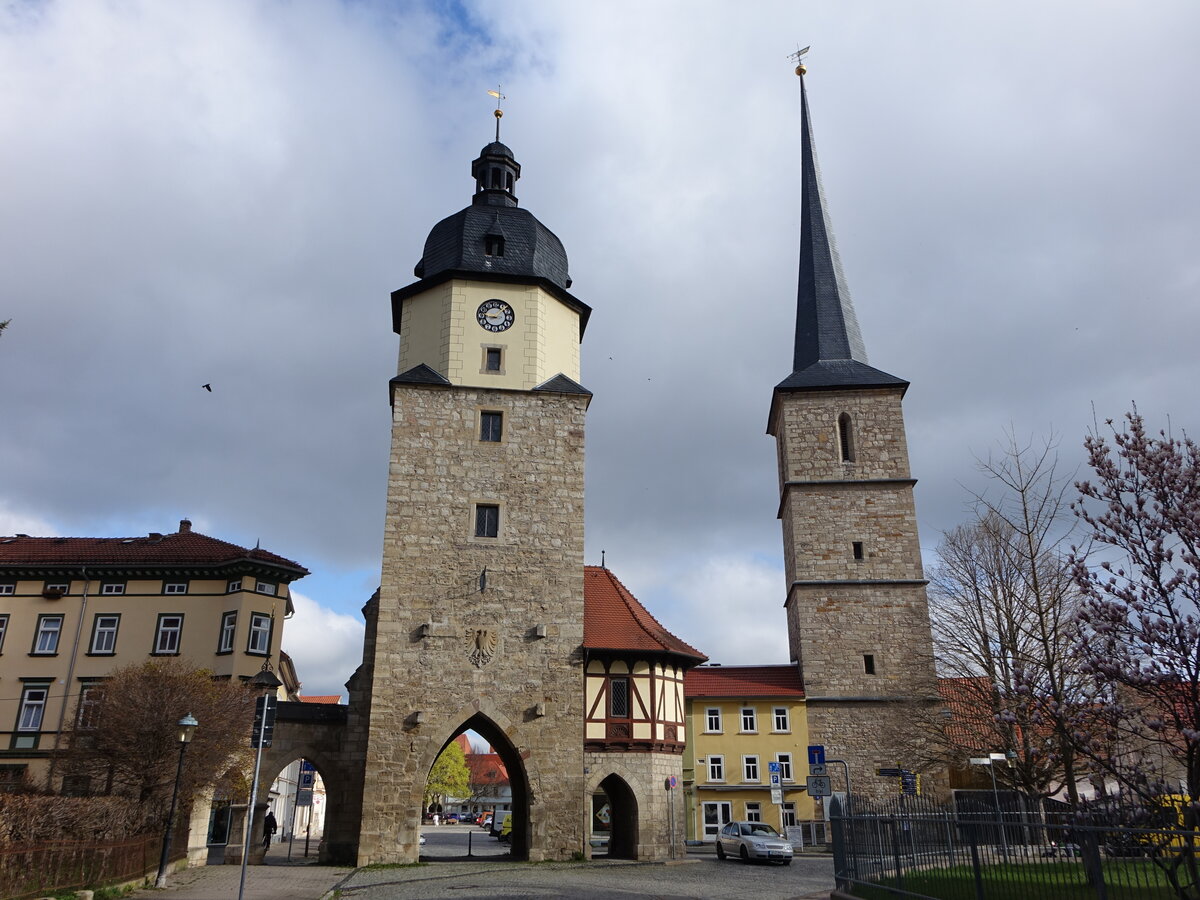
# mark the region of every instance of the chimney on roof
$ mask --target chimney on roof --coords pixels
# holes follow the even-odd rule
[[[188,519],[185,518],[180,520],[179,527],[179,533],[190,533],[191,531],[192,522]]]
[[[156,542],[160,542],[163,538],[163,534],[156,532],[150,532],[148,536],[150,541]]]

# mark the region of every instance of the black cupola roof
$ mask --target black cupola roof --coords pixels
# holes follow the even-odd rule
[[[835,242],[816,158],[804,78],[801,73],[802,185],[802,210],[795,346],[792,372],[775,390],[831,389],[897,385],[907,387],[907,382],[870,366]]]
[[[560,239],[527,211],[520,208],[513,190],[522,170],[509,148],[497,140],[484,147],[470,169],[477,184],[471,205],[435,225],[426,241],[422,258],[413,271],[416,276],[426,281],[446,272],[479,273],[517,279],[533,278],[546,281],[564,290],[571,286],[567,257]]]

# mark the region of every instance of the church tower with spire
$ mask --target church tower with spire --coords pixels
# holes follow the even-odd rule
[[[786,609],[791,654],[803,676],[811,743],[824,745],[828,758],[848,761],[854,793],[895,793],[895,782],[875,776],[875,767],[916,767],[914,754],[921,742],[919,710],[937,701],[929,619],[902,408],[907,382],[870,365],[835,243],[815,154],[807,93],[801,64],[801,113],[802,225],[794,355],[791,373],[774,388],[767,432],[776,439],[787,588]]]
[[[591,394],[579,384],[580,343],[591,309],[569,292],[568,260],[561,241],[518,202],[515,190],[522,169],[498,134],[470,166],[476,189],[469,205],[433,226],[414,272],[418,280],[392,293],[393,329],[400,337],[398,375],[391,379],[392,428],[381,586],[366,608],[367,641],[355,688],[369,711],[365,724],[361,824],[356,853],[358,865],[417,861],[421,814],[445,798],[425,793],[430,770],[441,751],[467,729],[479,734],[502,759],[512,787],[512,854],[532,861],[567,858],[585,845],[583,803],[584,425]]]

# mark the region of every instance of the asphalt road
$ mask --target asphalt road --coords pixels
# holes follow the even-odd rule
[[[718,862],[709,847],[689,853],[686,860],[666,865],[601,860],[585,863],[513,863],[502,857],[480,855],[486,850],[495,854],[499,843],[475,827],[471,842],[475,858],[465,860],[468,826],[443,826],[423,829],[427,837],[421,865],[376,867],[359,870],[339,885],[341,900],[405,900],[435,897],[484,897],[500,900],[531,897],[578,898],[582,900],[613,900],[636,897],[652,897],[661,899],[718,897],[724,900],[783,900],[787,898],[827,898],[833,886],[832,861],[828,855],[798,856],[790,866],[747,864],[736,861]]]

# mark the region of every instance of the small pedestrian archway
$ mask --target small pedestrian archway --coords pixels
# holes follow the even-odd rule
[[[524,763],[518,750],[504,730],[486,714],[477,712],[462,723],[447,738],[439,750],[437,756],[464,732],[473,731],[489,743],[494,753],[498,755],[508,776],[511,795],[509,814],[512,820],[510,836],[510,860],[528,860],[531,840],[530,801],[527,776]]]
[[[593,803],[594,808],[593,819],[600,818],[600,823],[608,826],[607,858],[638,860],[639,834],[637,797],[628,783],[619,775],[612,773],[603,779],[598,786],[603,795],[604,803]],[[606,855],[593,851],[593,857]]]

